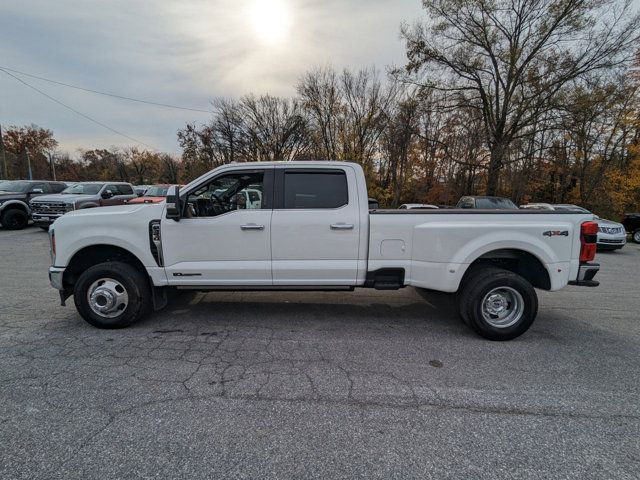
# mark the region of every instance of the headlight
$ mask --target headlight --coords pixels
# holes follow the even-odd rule
[[[599,226],[598,229],[599,232],[606,233],[605,229],[604,228]]]

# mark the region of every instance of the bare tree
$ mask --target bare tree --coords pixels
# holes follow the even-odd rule
[[[343,103],[341,127],[342,159],[354,161],[361,163],[367,172],[373,168],[374,156],[377,150],[379,138],[388,124],[398,91],[396,82],[392,82],[385,86],[381,81],[375,69],[362,69],[355,73],[345,69],[340,77],[340,82],[344,97]]]
[[[553,101],[565,85],[590,73],[618,67],[630,61],[630,51],[640,39],[640,15],[632,13],[629,0],[422,0],[430,19],[429,23],[402,27],[402,34],[407,44],[407,72],[412,75],[424,73],[429,87],[442,91],[454,92],[454,104],[474,107],[482,113],[490,155],[486,192],[496,194],[499,173],[505,163],[510,145],[548,109],[553,107]]]
[[[341,114],[342,98],[342,92],[338,80],[336,72],[329,68],[318,68],[307,73],[301,78],[296,88],[301,100],[302,105],[310,120],[310,129],[315,149],[315,153],[318,159],[334,160],[338,159],[338,122]]]
[[[300,103],[295,99],[285,99],[268,95],[258,96],[249,95],[242,98],[239,105],[242,121],[242,129],[246,144],[248,158],[259,161],[280,160],[290,161],[302,153],[307,146],[306,131],[306,120],[302,113]]]

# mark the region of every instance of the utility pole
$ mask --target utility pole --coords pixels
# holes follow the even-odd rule
[[[56,181],[55,165],[54,160],[54,156],[50,151],[48,154],[49,159],[50,167],[52,178],[53,181]]]
[[[32,176],[32,172],[30,159],[28,149],[25,148],[24,152],[27,160],[28,170],[28,178],[29,180],[33,180]]]
[[[3,168],[4,180],[8,179],[8,171],[6,158],[3,140],[1,126],[0,124],[0,159],[2,160]]]

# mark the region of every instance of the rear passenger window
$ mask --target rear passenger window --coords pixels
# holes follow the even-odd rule
[[[286,171],[284,177],[284,209],[322,209],[337,208],[348,204],[347,180],[345,172],[341,170],[318,172]]]
[[[133,195],[134,193],[132,187],[129,185],[124,184],[123,186],[122,184],[117,186],[121,195]]]

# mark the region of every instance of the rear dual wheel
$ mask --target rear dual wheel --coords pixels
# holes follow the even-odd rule
[[[527,280],[515,273],[507,270],[491,267],[478,267],[467,274],[459,292],[459,306],[461,316],[465,323],[485,338],[492,340],[509,340],[520,336],[530,328],[537,314],[538,304],[537,296],[534,288]]]

